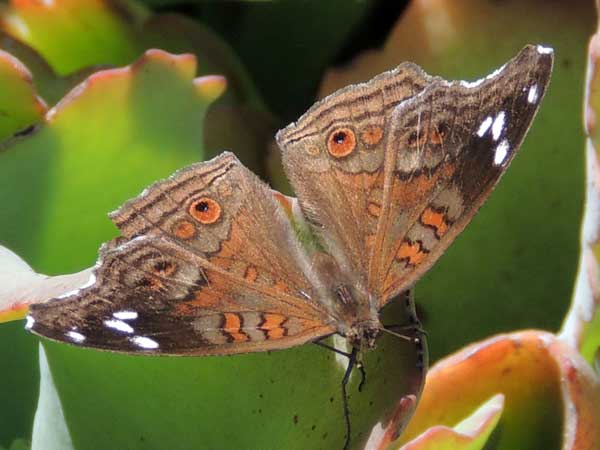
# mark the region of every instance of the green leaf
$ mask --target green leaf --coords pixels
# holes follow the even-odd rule
[[[73,91],[47,115],[45,124],[35,133],[17,142],[0,156],[0,174],[7,182],[7,188],[0,193],[4,207],[0,213],[3,237],[19,255],[32,262],[36,269],[51,273],[76,271],[93,263],[99,244],[115,234],[114,226],[104,216],[128,198],[137,194],[145,186],[187,164],[202,159],[202,120],[209,104],[223,90],[224,80],[219,77],[194,79],[195,59],[192,55],[175,56],[159,51],[150,51],[129,68],[99,71]]]
[[[3,13],[3,26],[10,34],[38,51],[50,64],[56,72],[62,75],[71,73],[85,67],[100,64],[109,64],[122,65],[128,63],[139,55],[143,50],[137,43],[133,26],[144,19],[148,13],[134,2],[118,2],[118,6],[103,0],[80,1],[76,0],[64,0],[59,2],[13,2]]]
[[[46,105],[38,96],[32,83],[31,75],[25,66],[13,56],[0,50],[0,141],[9,136],[38,122],[46,111]]]
[[[36,350],[38,345],[37,340],[33,336],[23,332],[23,323],[19,321],[0,325],[0,340],[2,344],[0,354],[3,369],[0,373],[1,380],[0,395],[0,443],[8,447],[16,436],[30,436],[31,428],[35,409],[34,407],[38,393],[39,375],[37,364]]]

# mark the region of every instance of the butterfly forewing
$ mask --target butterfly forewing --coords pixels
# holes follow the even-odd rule
[[[474,216],[512,160],[532,122],[547,87],[552,69],[553,56],[547,48],[528,46],[502,68],[476,83],[435,81],[418,95],[398,106],[394,112],[386,150],[386,192],[369,277],[371,290],[378,293],[381,307],[395,295],[410,286],[430,268]]]
[[[139,197],[127,203],[112,216],[125,235],[104,246],[90,286],[65,297],[32,307],[30,321],[31,331],[58,340],[115,351],[172,354],[226,354],[290,347],[331,333],[330,318],[314,297],[314,290],[306,278],[310,272],[288,222],[268,188],[251,173],[231,154],[224,154],[211,161],[192,166],[153,186]]]

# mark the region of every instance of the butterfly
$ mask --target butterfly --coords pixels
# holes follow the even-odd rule
[[[26,327],[38,335],[75,345],[131,354],[189,355],[223,355],[286,349],[337,334],[345,338],[352,349],[350,361],[360,363],[362,353],[374,348],[384,331],[420,342],[421,329],[407,290],[430,268],[474,216],[516,154],[544,96],[552,70],[553,54],[547,47],[529,45],[505,65],[480,81],[449,81],[428,75],[415,64],[405,63],[362,84],[347,86],[313,105],[300,119],[276,133],[284,168],[298,199],[293,199],[273,191],[228,152],[209,161],[194,164],[153,185],[110,215],[122,234],[101,247],[98,261],[88,284],[48,302],[31,306]],[[380,310],[399,295],[405,299],[412,330],[388,330],[379,319]]]

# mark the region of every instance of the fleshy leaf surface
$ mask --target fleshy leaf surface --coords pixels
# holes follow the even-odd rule
[[[323,72],[348,42],[355,38],[360,25],[377,7],[376,2],[354,2],[340,1],[318,2],[289,2],[246,2],[233,9],[225,2],[205,2],[198,6],[202,19],[213,29],[232,43],[252,76],[260,87],[260,91],[265,100],[278,115],[287,121],[294,120],[312,103]]]
[[[38,406],[33,426],[33,437],[31,445],[31,450],[75,450],[65,421],[61,403],[57,393],[44,349],[40,344],[39,349],[40,383],[40,394],[38,400]]]
[[[68,92],[91,74],[108,66],[130,63],[151,46],[180,53],[193,51],[198,57],[200,73],[222,73],[232,82],[226,96],[221,96],[208,118],[194,106],[194,92],[185,93],[182,101],[172,94],[168,77],[153,90],[139,94],[148,100],[173,96],[173,105],[181,103],[181,110],[167,108],[158,114],[176,114],[160,119],[170,133],[157,145],[167,144],[161,151],[169,162],[143,152],[128,159],[117,156],[129,148],[140,148],[146,134],[139,138],[133,134],[120,143],[114,141],[113,126],[127,131],[127,125],[119,122],[127,109],[117,108],[103,125],[102,135],[81,133],[77,147],[92,149],[96,154],[88,159],[93,170],[81,169],[74,152],[73,158],[55,154],[56,147],[62,148],[62,134],[44,130],[44,124],[36,129],[46,137],[27,142],[2,143],[4,148],[21,148],[20,156],[0,157],[4,162],[15,158],[6,169],[10,176],[7,181],[14,189],[0,194],[11,198],[5,214],[12,217],[11,221],[0,224],[1,242],[20,254],[39,271],[52,274],[78,270],[90,265],[96,256],[98,244],[115,233],[105,214],[126,199],[136,194],[150,181],[167,175],[177,168],[228,148],[236,150],[242,161],[256,170],[263,166],[258,154],[272,134],[272,119],[263,107],[255,89],[235,55],[220,38],[205,27],[182,17],[153,15],[136,1],[57,1],[53,2],[13,1],[8,8],[0,4],[0,48],[19,58],[32,73],[35,86],[48,105],[53,106]],[[6,407],[6,421],[0,416],[0,442],[10,443],[13,437],[27,435],[30,429],[37,386],[36,374],[37,354],[36,339],[23,333],[21,323],[13,323],[0,328],[0,340],[14,344],[1,350],[2,359],[14,362],[11,373],[4,376],[0,399]],[[66,232],[58,231],[56,243],[52,243],[53,236],[43,232],[50,210],[62,217],[55,230],[66,224]],[[74,237],[74,241],[67,240],[68,260],[43,253],[40,246],[61,247],[63,237]],[[74,125],[91,131],[97,116],[88,109]],[[115,169],[126,174],[124,186],[104,184]],[[71,190],[69,201],[86,193],[88,203],[72,203],[73,209],[65,202],[66,191]],[[26,310],[22,305],[3,318],[13,319],[24,314]],[[80,212],[85,211],[78,225],[62,219]],[[77,240],[86,236],[97,236],[89,244],[77,248]],[[97,160],[103,146],[107,151],[105,163]],[[82,190],[77,176],[90,182]],[[71,142],[78,140],[74,129],[65,133],[72,134]],[[64,169],[74,170],[69,176],[58,172]],[[140,109],[153,110],[152,101]],[[86,176],[86,172],[96,174],[96,180]],[[212,124],[206,129],[204,119]],[[89,158],[82,153],[80,161]],[[15,185],[13,178],[21,181]]]

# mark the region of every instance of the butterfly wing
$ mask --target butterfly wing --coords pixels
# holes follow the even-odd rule
[[[395,295],[410,286],[431,267],[469,222],[489,195],[516,154],[534,118],[549,82],[553,61],[552,50],[538,46],[528,46],[502,68],[479,82],[434,82],[418,96],[400,105],[393,113],[385,167],[387,187],[369,274],[370,286],[378,295],[381,307]]]
[[[368,106],[359,101],[339,107],[353,112],[333,120],[318,135],[302,134],[296,129],[311,129],[312,110],[298,122],[283,130],[279,136],[286,169],[299,198],[300,205],[311,223],[334,244],[332,255],[355,272],[358,279],[365,279],[367,288],[381,307],[395,295],[411,286],[438,258],[467,224],[490,193],[516,153],[535,115],[550,78],[553,56],[550,50],[537,46],[527,46],[514,59],[486,78],[475,82],[448,82],[421,74],[417,78],[423,88],[385,112],[381,152],[373,156],[358,146],[348,145],[344,152],[332,152],[331,136],[340,131],[351,130],[354,136],[362,136],[365,131],[364,123],[353,121],[353,117],[369,117]],[[358,166],[356,161],[370,159],[372,167]],[[318,163],[301,154],[319,154]],[[320,167],[337,167],[324,176]],[[337,136],[337,143],[344,144],[343,136]]]
[[[385,147],[391,113],[398,104],[422,91],[433,79],[412,63],[404,63],[394,70],[381,74],[369,82],[345,88],[318,102],[297,121],[279,132],[276,138],[282,151],[284,167],[298,198],[303,215],[321,237],[322,244],[334,257],[342,270],[354,284],[366,286],[370,255],[370,248],[374,239],[383,199]]]
[[[124,235],[103,246],[94,274],[87,286],[57,299],[31,307],[29,327],[33,332],[56,340],[118,352],[193,355],[228,354],[284,348],[303,343],[333,332],[326,313],[315,298],[314,289],[307,279],[310,271],[286,218],[267,186],[259,180],[228,152],[208,162],[193,165],[150,187],[139,197],[127,203],[112,216]]]

